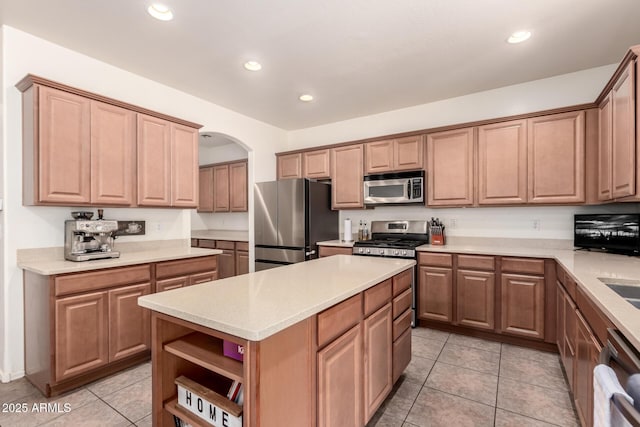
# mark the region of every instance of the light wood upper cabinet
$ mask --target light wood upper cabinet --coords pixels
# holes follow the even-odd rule
[[[229,164],[226,165],[214,166],[213,170],[214,196],[214,212],[229,212],[230,203],[229,188]]]
[[[171,206],[171,182],[172,178],[171,169],[171,125],[169,121],[146,115],[138,114],[137,135],[138,133],[137,155],[138,177],[138,205],[143,206]]]
[[[427,134],[427,187],[427,206],[468,206],[474,204],[474,176],[473,172],[474,134],[474,128],[466,128],[456,130]]]
[[[38,85],[34,85],[25,92],[23,98],[24,133],[23,200],[24,205],[41,204],[63,204],[67,203],[86,204],[90,202],[91,195],[90,178],[91,174],[90,133],[91,107],[88,99],[62,91]]]
[[[528,136],[528,183],[529,203],[580,203],[585,201],[584,169],[585,161],[585,111],[576,111],[532,118],[527,120]]]
[[[304,152],[302,154],[302,170],[305,178],[316,179],[325,179],[331,177],[330,160],[330,149],[323,149],[321,150],[316,150]]]
[[[613,86],[611,94],[611,132],[611,164],[612,178],[611,182],[612,198],[618,198],[636,194],[636,167],[635,90],[635,61],[628,64],[626,69]]]
[[[246,212],[248,209],[248,192],[247,169],[247,162],[240,162],[238,163],[233,163],[229,165],[230,205],[230,212]]]
[[[365,173],[368,174],[417,169],[422,169],[424,156],[424,143],[423,136],[419,135],[396,139],[370,142],[365,144]]]
[[[293,153],[295,154],[277,155],[277,178],[278,180],[282,179],[303,178],[302,167],[302,153]]]
[[[362,208],[364,206],[363,197],[363,159],[364,149],[363,144],[355,144],[347,146],[338,147],[331,149],[332,202],[332,209]]]
[[[200,167],[199,170],[199,199],[197,211],[200,212],[213,212],[213,167]]]
[[[126,109],[109,104],[91,100],[91,202],[102,205],[133,205],[135,200],[134,196],[136,177],[136,113]]]
[[[198,207],[198,133],[197,129],[178,124],[171,123],[171,205],[177,207]]]
[[[478,190],[478,204],[483,205],[510,204],[522,204],[527,202],[527,143],[526,120],[518,120],[505,122],[482,126],[478,128],[478,174],[477,178]]]
[[[598,200],[604,201],[612,199],[612,173],[611,169],[612,155],[612,112],[611,93],[608,95],[599,106],[599,127],[598,150],[598,185],[597,192]]]

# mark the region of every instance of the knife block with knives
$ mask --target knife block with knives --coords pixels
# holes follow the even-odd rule
[[[431,218],[431,221],[429,222],[430,244],[435,245],[445,245],[445,240],[444,231],[445,227],[441,221],[437,218]]]

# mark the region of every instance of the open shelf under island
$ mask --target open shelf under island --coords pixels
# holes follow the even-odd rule
[[[411,359],[411,303],[405,296],[413,281],[414,260],[384,259],[339,255],[141,297],[138,304],[152,311],[153,426],[176,426],[176,417],[192,425],[214,426],[279,426],[286,425],[327,426],[365,426],[382,403]],[[239,360],[226,356],[223,347],[224,340],[244,349]],[[227,392],[238,382],[242,383],[242,398],[239,402]]]

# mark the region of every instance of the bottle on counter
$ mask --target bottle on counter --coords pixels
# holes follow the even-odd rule
[[[363,235],[363,240],[369,240],[370,238],[369,231],[367,226],[367,222],[365,220],[364,224]]]
[[[358,234],[358,241],[360,241],[364,240],[364,236],[363,233],[364,231],[363,226],[363,222],[361,219],[359,223]]]

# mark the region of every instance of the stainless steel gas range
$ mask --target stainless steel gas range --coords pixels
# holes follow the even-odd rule
[[[428,225],[428,221],[372,221],[371,228],[372,240],[359,241],[354,244],[352,255],[369,256],[374,256],[417,259],[417,255],[416,248],[421,245],[429,243]],[[417,267],[414,266],[412,284],[412,327],[417,326],[417,315],[416,311],[417,307]]]

